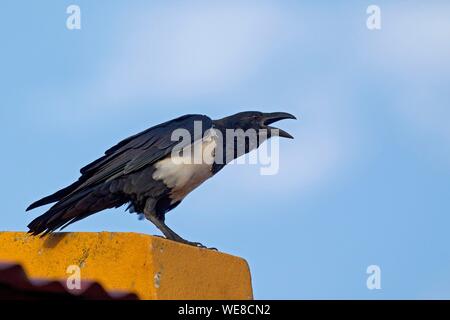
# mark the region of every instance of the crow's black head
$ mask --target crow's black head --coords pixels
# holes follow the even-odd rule
[[[267,130],[268,138],[274,135],[275,130],[279,131],[278,132],[278,136],[293,139],[291,135],[285,131],[281,129],[270,126],[274,122],[286,119],[296,119],[296,117],[291,114],[283,112],[264,113],[257,111],[248,111],[244,112],[241,112],[234,115],[217,120],[215,121],[223,127],[229,129],[241,129],[245,131],[252,129],[256,130],[256,132],[260,132],[262,130]]]

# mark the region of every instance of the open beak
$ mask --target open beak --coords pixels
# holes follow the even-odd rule
[[[275,112],[271,113],[264,113],[262,116],[262,121],[263,127],[264,127],[269,130],[278,130],[278,136],[286,138],[292,139],[294,138],[290,134],[283,130],[275,127],[270,126],[270,123],[271,124],[278,121],[286,119],[298,119],[293,115],[288,113],[282,112]]]

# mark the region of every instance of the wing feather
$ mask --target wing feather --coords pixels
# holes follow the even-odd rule
[[[196,140],[201,139],[205,131],[212,127],[212,121],[209,117],[202,115],[186,115],[179,118],[169,121],[126,139],[106,151],[104,156],[85,167],[80,172],[84,175],[80,178],[86,180],[75,191],[75,192],[90,186],[103,182],[112,180],[139,170],[169,155],[174,147],[180,144],[180,141],[172,141],[172,132],[177,129],[184,129],[188,130],[191,136],[191,141],[184,141],[180,147],[184,147]],[[202,132],[194,132],[194,121],[201,121],[202,125]]]

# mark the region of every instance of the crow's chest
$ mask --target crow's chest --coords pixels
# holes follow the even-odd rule
[[[184,149],[182,155],[170,155],[154,164],[155,170],[153,174],[153,179],[162,181],[167,187],[171,189],[170,196],[172,203],[180,201],[193,190],[213,175],[212,170],[212,165],[214,161],[214,152],[216,145],[216,140],[212,137],[208,137],[195,143],[189,147]],[[199,142],[201,145],[200,151],[195,158],[192,151],[194,147],[198,147]]]

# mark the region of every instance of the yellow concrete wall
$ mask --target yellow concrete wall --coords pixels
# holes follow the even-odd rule
[[[31,236],[22,232],[0,232],[0,261],[21,263],[30,277],[39,278],[66,279],[69,275],[66,268],[70,265],[79,265],[81,272],[81,279],[86,280],[94,280],[102,284],[106,290],[118,290],[135,292],[143,299],[252,299],[251,277],[247,262],[241,258],[205,249],[196,248],[148,235],[132,233],[112,233],[108,232],[92,233],[59,233],[41,238]]]

